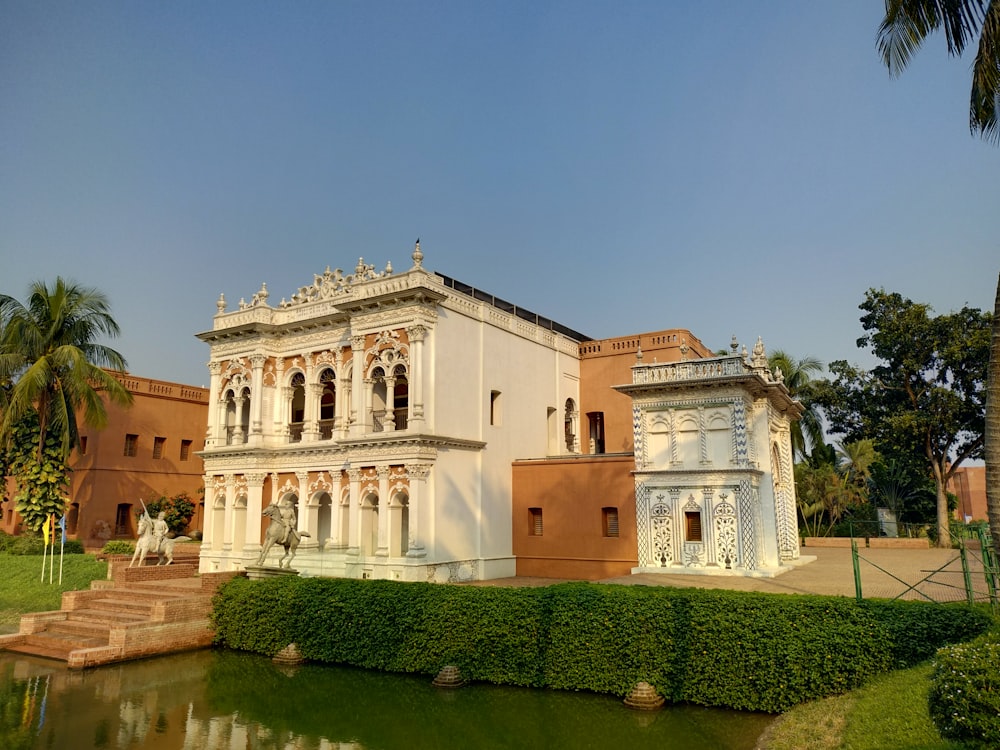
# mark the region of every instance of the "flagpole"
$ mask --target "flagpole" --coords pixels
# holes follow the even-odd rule
[[[43,525],[43,565],[42,565],[40,582],[44,584],[45,576],[46,557],[48,544],[48,519],[46,518]]]
[[[50,530],[50,537],[52,545],[52,548],[50,556],[49,579],[49,584],[53,583],[54,566],[55,536],[55,519],[54,514],[50,514],[49,518]]]
[[[60,520],[59,524],[61,532],[60,539],[61,537],[60,548],[60,567],[59,584],[62,585],[63,572],[64,550],[66,538],[66,518],[65,513]]]

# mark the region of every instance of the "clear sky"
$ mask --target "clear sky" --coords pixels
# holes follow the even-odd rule
[[[969,59],[948,59],[941,36],[931,38],[902,77],[891,80],[875,50],[883,6],[879,0],[723,2],[544,0],[193,2],[0,0],[0,291],[25,301],[29,282],[62,276],[105,291],[124,335],[113,342],[136,375],[206,385],[208,348],[193,336],[210,328],[220,292],[232,307],[266,282],[275,304],[329,266],[352,270],[359,256],[379,267],[409,268],[414,239],[420,237],[426,265],[599,339],[682,326],[715,350],[727,346],[733,334],[750,347],[757,336],[799,358],[867,360],[854,344],[861,334],[858,305],[869,287],[884,287],[945,313],[966,305],[991,310],[1000,266],[1000,149],[968,134]]]

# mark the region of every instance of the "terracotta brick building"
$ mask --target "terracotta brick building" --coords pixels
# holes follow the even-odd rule
[[[87,548],[101,547],[109,539],[135,537],[135,515],[140,506],[139,499],[147,502],[163,495],[170,497],[185,491],[197,506],[190,526],[192,530],[201,530],[203,515],[203,461],[197,453],[203,449],[208,399],[208,389],[139,377],[127,374],[119,378],[133,395],[133,404],[128,410],[108,403],[108,426],[96,431],[80,419],[81,445],[71,458],[72,471],[67,518],[67,536],[81,540]],[[7,533],[20,532],[20,518],[11,499],[5,506],[0,528]],[[11,482],[7,494],[13,499],[14,488]]]

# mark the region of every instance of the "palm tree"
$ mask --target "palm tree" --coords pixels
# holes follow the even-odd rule
[[[978,39],[978,49],[972,68],[972,82],[970,108],[970,131],[996,143],[1000,143],[1000,20],[1000,0],[885,0],[886,13],[878,32],[878,49],[892,76],[900,74],[924,40],[939,28],[944,30],[948,51],[951,56],[961,56],[966,47]]]
[[[768,355],[770,365],[779,369],[784,379],[784,383],[792,397],[798,399],[804,408],[801,418],[791,426],[790,434],[794,456],[801,460],[805,459],[810,449],[824,444],[824,433],[818,408],[812,398],[811,375],[822,370],[823,366],[819,360],[809,357],[797,360],[782,350],[775,350]]]
[[[95,341],[101,335],[113,337],[119,334],[118,325],[111,316],[108,300],[101,292],[57,279],[51,290],[42,281],[31,284],[27,306],[7,295],[0,295],[0,383],[8,384],[0,427],[0,442],[6,444],[18,424],[33,412],[37,414],[39,429],[38,457],[40,461],[47,435],[54,433],[58,436],[64,462],[79,442],[77,413],[82,412],[87,423],[98,429],[108,423],[102,393],[114,403],[126,406],[132,403],[132,394],[107,369],[123,372],[127,363],[117,351]]]

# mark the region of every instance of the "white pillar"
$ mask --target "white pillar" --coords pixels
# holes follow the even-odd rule
[[[409,342],[409,361],[408,378],[409,400],[408,429],[419,431],[423,431],[424,415],[424,342],[428,329],[422,325],[415,325],[406,329]]]
[[[251,400],[250,415],[250,432],[248,443],[252,445],[260,445],[263,439],[262,426],[263,392],[264,387],[263,378],[263,369],[266,359],[265,355],[255,354],[250,357],[252,365]]]
[[[352,354],[352,377],[351,400],[351,434],[356,435],[361,435],[365,433],[364,402],[365,398],[364,377],[364,365],[365,355],[364,350],[365,336],[355,336],[351,338]]]
[[[389,484],[390,470],[389,466],[378,466],[377,470],[379,493],[378,536],[377,547],[375,552],[376,556],[387,556],[389,552],[388,548],[389,532],[390,534],[389,524],[391,513],[389,506]]]
[[[425,542],[429,537],[429,510],[427,506],[430,500],[427,488],[427,479],[431,468],[431,464],[407,464],[406,469],[409,482],[409,547],[406,556],[420,558],[426,556]]]

